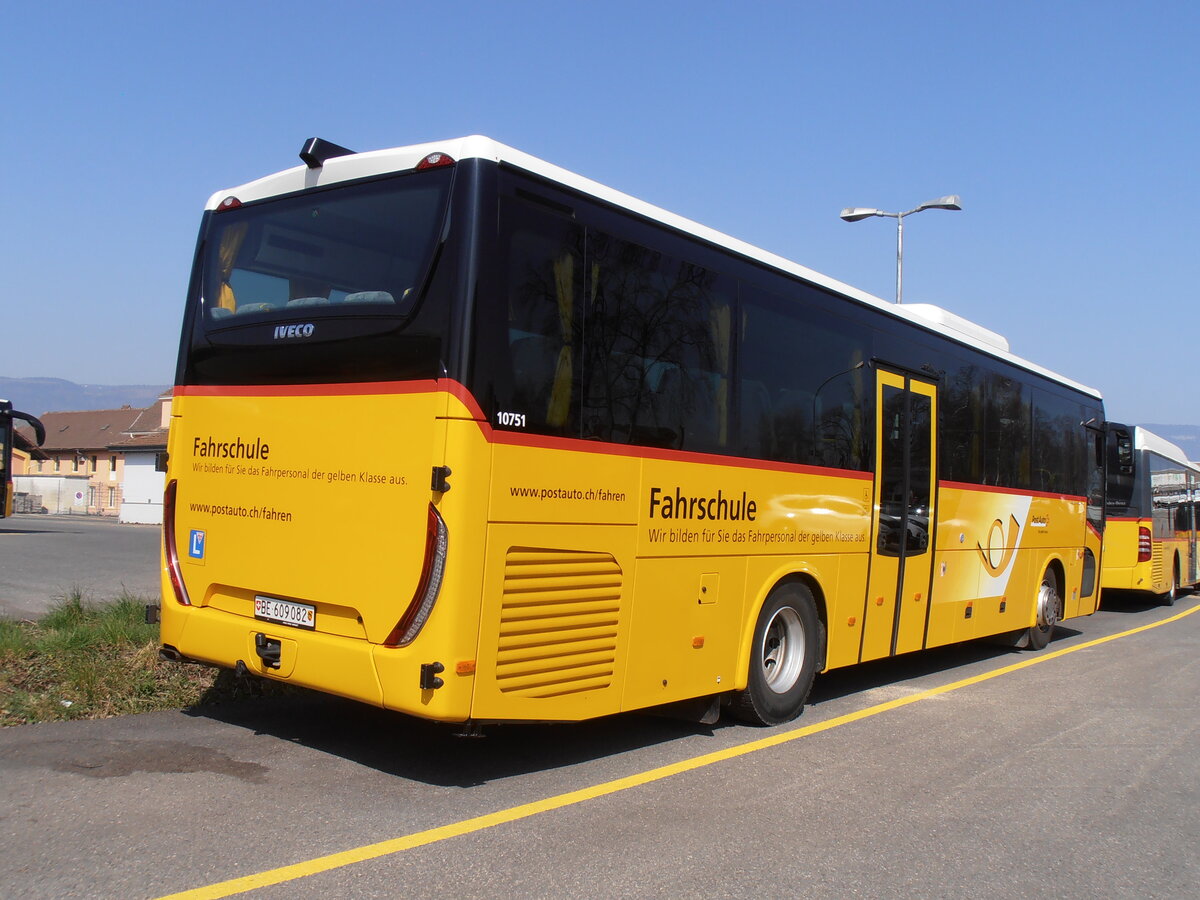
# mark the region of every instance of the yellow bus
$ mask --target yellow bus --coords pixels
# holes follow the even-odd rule
[[[1106,502],[1107,522],[1101,580],[1103,589],[1134,591],[1159,597],[1165,605],[1174,605],[1181,589],[1193,589],[1200,580],[1200,557],[1197,552],[1197,492],[1200,488],[1200,467],[1189,461],[1182,448],[1141,427],[1110,424],[1108,483]]]
[[[710,722],[723,707],[749,722],[775,724],[799,715],[817,672],[989,635],[1041,648],[1060,619],[1094,613],[1103,521],[1104,439],[1101,395],[1011,354],[1004,338],[931,305],[898,306],[503,145],[479,136],[363,154],[312,138],[298,167],[213,195],[204,214],[183,326],[169,444],[161,637],[165,656],[216,664],[448,723],[573,720],[679,703]]]

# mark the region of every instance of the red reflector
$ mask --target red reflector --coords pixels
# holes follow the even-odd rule
[[[415,593],[403,616],[383,642],[384,646],[393,647],[406,646],[412,642],[423,627],[438,597],[444,573],[448,538],[448,532],[443,520],[431,502],[428,509],[425,555],[422,570]]]
[[[165,560],[171,585],[177,601],[182,605],[191,605],[183,580],[177,546],[175,525],[177,480],[172,480],[167,486],[164,493],[163,528]]]
[[[1146,562],[1151,560],[1152,556],[1152,548],[1151,531],[1148,527],[1140,526],[1138,532],[1138,562]]]
[[[418,171],[454,165],[455,160],[447,154],[439,152],[428,154],[416,167],[417,172]]]
[[[242,204],[238,198],[231,196],[227,197],[218,204],[217,211],[225,211],[239,208]]]

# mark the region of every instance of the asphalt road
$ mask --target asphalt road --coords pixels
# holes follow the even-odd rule
[[[72,516],[20,515],[0,520],[0,617],[17,618],[34,617],[48,610],[55,601],[77,588],[91,601],[111,600],[125,591],[155,603],[160,597],[159,573],[160,533],[159,526],[119,524],[115,518]]]
[[[1200,895],[1200,726],[1200,599],[1188,597],[1173,609],[1111,602],[1097,616],[1068,622],[1045,652],[1031,654],[973,645],[928,652],[822,676],[802,718],[782,728],[712,727],[628,715],[577,725],[492,727],[483,739],[458,739],[445,729],[329,697],[262,698],[206,710],[0,730],[0,897],[152,897],[201,888],[189,896],[225,897],[258,885],[254,897],[980,897],[1192,897]]]

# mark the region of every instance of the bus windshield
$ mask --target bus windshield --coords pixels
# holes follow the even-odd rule
[[[443,220],[450,181],[449,172],[430,172],[347,186],[219,212],[213,217],[204,250],[201,297],[207,331],[258,321],[347,315],[404,315],[411,312],[434,252]]]

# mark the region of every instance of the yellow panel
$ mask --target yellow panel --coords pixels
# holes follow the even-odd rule
[[[930,603],[927,647],[943,646],[954,642],[964,616],[966,603],[979,596],[978,579],[979,564],[972,551],[950,550],[936,553]],[[947,507],[947,491],[943,491],[940,500],[940,510],[944,513]]]
[[[626,689],[622,708],[635,709],[733,689],[740,648],[738,638],[744,613],[742,585],[747,581],[745,560],[737,557],[699,558],[641,560],[638,565]],[[714,571],[728,588],[716,602],[702,602],[701,586],[712,583]]]
[[[476,655],[483,539],[483,495],[466,489],[473,473],[490,471],[490,449],[477,424],[445,418],[448,408],[462,416],[464,409],[430,388],[358,395],[316,390],[314,395],[246,396],[178,396],[169,440],[171,477],[179,482],[175,527],[184,580],[195,607],[164,603],[162,639],[186,655],[231,667],[246,657],[255,632],[279,637],[281,628],[253,619],[253,596],[260,594],[315,605],[317,630],[286,629],[283,660],[296,660],[288,681],[435,719],[462,721],[470,715],[471,676],[447,677],[444,689],[420,690],[421,665],[440,661],[448,672]],[[392,630],[416,593],[424,560],[430,503],[437,505],[448,530],[447,567],[438,600],[420,636],[409,647],[377,647]],[[348,442],[313,440],[313,422],[355,422],[355,440]],[[451,492],[436,495],[430,488],[433,465],[451,465]],[[203,532],[203,556],[189,556],[192,532]],[[267,677],[284,677],[287,666],[266,672]],[[169,581],[164,581],[165,596],[172,597]]]
[[[864,634],[860,659],[864,661],[890,656],[895,610],[895,586],[897,582],[899,569],[897,557],[877,557],[873,559],[871,567],[871,582],[864,609]]]
[[[316,605],[318,630],[354,611],[372,641],[382,641],[397,623],[396,607],[412,599],[424,558],[430,475],[443,441],[436,416],[440,401],[431,392],[388,396],[264,396],[189,397],[172,425],[169,477],[179,478],[175,525],[184,580],[195,603],[203,603],[223,586]],[[354,441],[313,440],[314,422],[356,422]],[[203,533],[203,556],[189,555],[189,535]],[[346,567],[337,563],[354,558],[387,561],[381,565]]]
[[[494,522],[633,524],[637,518],[638,504],[637,491],[642,462],[633,456],[548,450],[534,446],[517,446],[500,443],[494,447],[494,464],[490,489],[489,519]]]
[[[824,592],[828,616],[826,668],[833,669],[857,662],[862,638],[863,612],[867,583],[868,556],[864,553],[810,561],[815,575]]]

